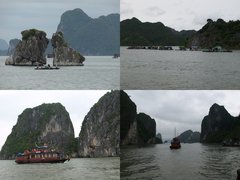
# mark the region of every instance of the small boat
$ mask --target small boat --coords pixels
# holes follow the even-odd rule
[[[115,59],[120,57],[120,54],[114,54],[112,58],[114,58]]]
[[[174,137],[176,138],[173,138],[171,142],[170,149],[177,149],[181,148],[181,146],[180,141],[178,137]]]
[[[176,137],[176,127],[175,129],[175,136],[172,140],[171,142],[170,149],[177,149],[181,148],[181,146],[180,141],[178,137]]]
[[[25,150],[24,153],[18,153],[16,157],[15,162],[18,164],[35,163],[64,163],[67,159],[68,161],[70,160],[69,156],[59,152],[51,150],[48,150],[47,146],[40,146],[42,147],[37,147],[31,150]]]

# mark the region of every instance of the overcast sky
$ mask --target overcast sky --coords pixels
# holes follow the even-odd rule
[[[111,13],[119,13],[120,9],[119,0],[20,0],[0,0],[0,21],[1,25],[0,32],[0,39],[5,39],[8,43],[10,39],[17,38],[21,38],[20,31],[31,28],[36,28],[47,32],[47,36],[51,38],[52,33],[56,32],[57,26],[59,24],[61,15],[67,10],[71,10],[76,8],[80,8],[87,14],[92,18],[96,18],[102,15],[107,15]]]
[[[200,133],[202,119],[207,115],[211,106],[215,103],[220,105],[224,105],[226,109],[230,114],[234,116],[238,116],[240,112],[240,91],[139,91],[126,91],[132,100],[137,106],[137,112],[143,112],[151,116],[156,121],[157,127],[157,132],[161,133],[163,139],[168,139],[174,137],[174,130],[176,126],[178,135],[185,131],[190,129],[194,131],[199,131]]]
[[[82,122],[85,116],[89,112],[90,108],[108,91],[95,91],[91,90],[87,91],[82,90],[80,91],[0,91],[0,150],[4,144],[7,137],[11,132],[13,126],[16,124],[18,115],[22,113],[24,109],[28,108],[32,108],[42,104],[43,103],[52,103],[59,102],[65,107],[69,114],[73,124],[76,138],[79,135]]]
[[[121,0],[121,20],[129,18],[135,17],[144,22],[161,22],[168,26],[173,28],[177,30],[186,30],[193,29],[198,30],[205,24],[207,19],[211,18],[214,20],[221,18],[227,21],[232,20],[236,20],[240,19],[240,13],[239,9],[240,5],[240,0],[146,0]]]

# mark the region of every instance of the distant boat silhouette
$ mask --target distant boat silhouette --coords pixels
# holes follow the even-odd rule
[[[179,139],[180,138],[176,137],[176,127],[175,129],[175,136],[172,140],[171,142],[170,149],[177,149],[181,148],[181,144]]]

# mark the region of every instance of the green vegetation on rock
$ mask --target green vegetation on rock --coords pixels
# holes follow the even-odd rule
[[[74,132],[72,124],[69,115],[64,106],[59,103],[55,103],[51,104],[43,104],[34,108],[28,108],[23,111],[18,117],[17,123],[13,128],[11,134],[8,136],[6,141],[2,148],[0,156],[4,159],[8,159],[13,157],[18,152],[23,152],[24,150],[34,148],[36,143],[39,145],[44,145],[42,144],[47,143],[49,147],[62,150],[68,152],[75,149],[75,145],[71,144],[73,140],[74,136]],[[56,129],[57,126],[60,126],[61,129]],[[55,129],[53,131],[50,129]]]
[[[201,48],[212,48],[216,46],[220,46],[226,49],[240,49],[240,22],[239,20],[226,22],[222,19],[217,19],[219,20],[215,21],[208,19],[206,25],[190,38],[188,42],[188,46],[197,46]]]
[[[194,30],[187,31],[183,31],[179,32],[173,29],[166,26],[160,22],[155,23],[143,22],[142,22],[136,18],[131,18],[133,19],[128,19],[123,21],[122,20],[120,24],[121,32],[121,36],[120,38],[121,46],[125,46],[152,45],[157,45],[172,46],[176,45],[181,46],[185,46],[186,42],[186,39],[192,36],[195,32]]]
[[[36,36],[36,34],[40,32],[45,33],[45,32],[37,30],[38,29],[28,29],[30,30],[25,30],[21,32],[22,36],[22,40],[27,40],[31,37]]]

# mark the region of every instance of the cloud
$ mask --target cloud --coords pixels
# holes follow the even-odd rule
[[[160,16],[166,13],[165,11],[158,7],[154,6],[147,8],[145,13],[146,13],[147,16]]]
[[[121,2],[120,0],[120,7],[121,15],[121,19],[124,19],[125,16],[130,16],[134,13],[133,9],[130,4],[131,3],[129,3],[126,1],[122,0]]]

